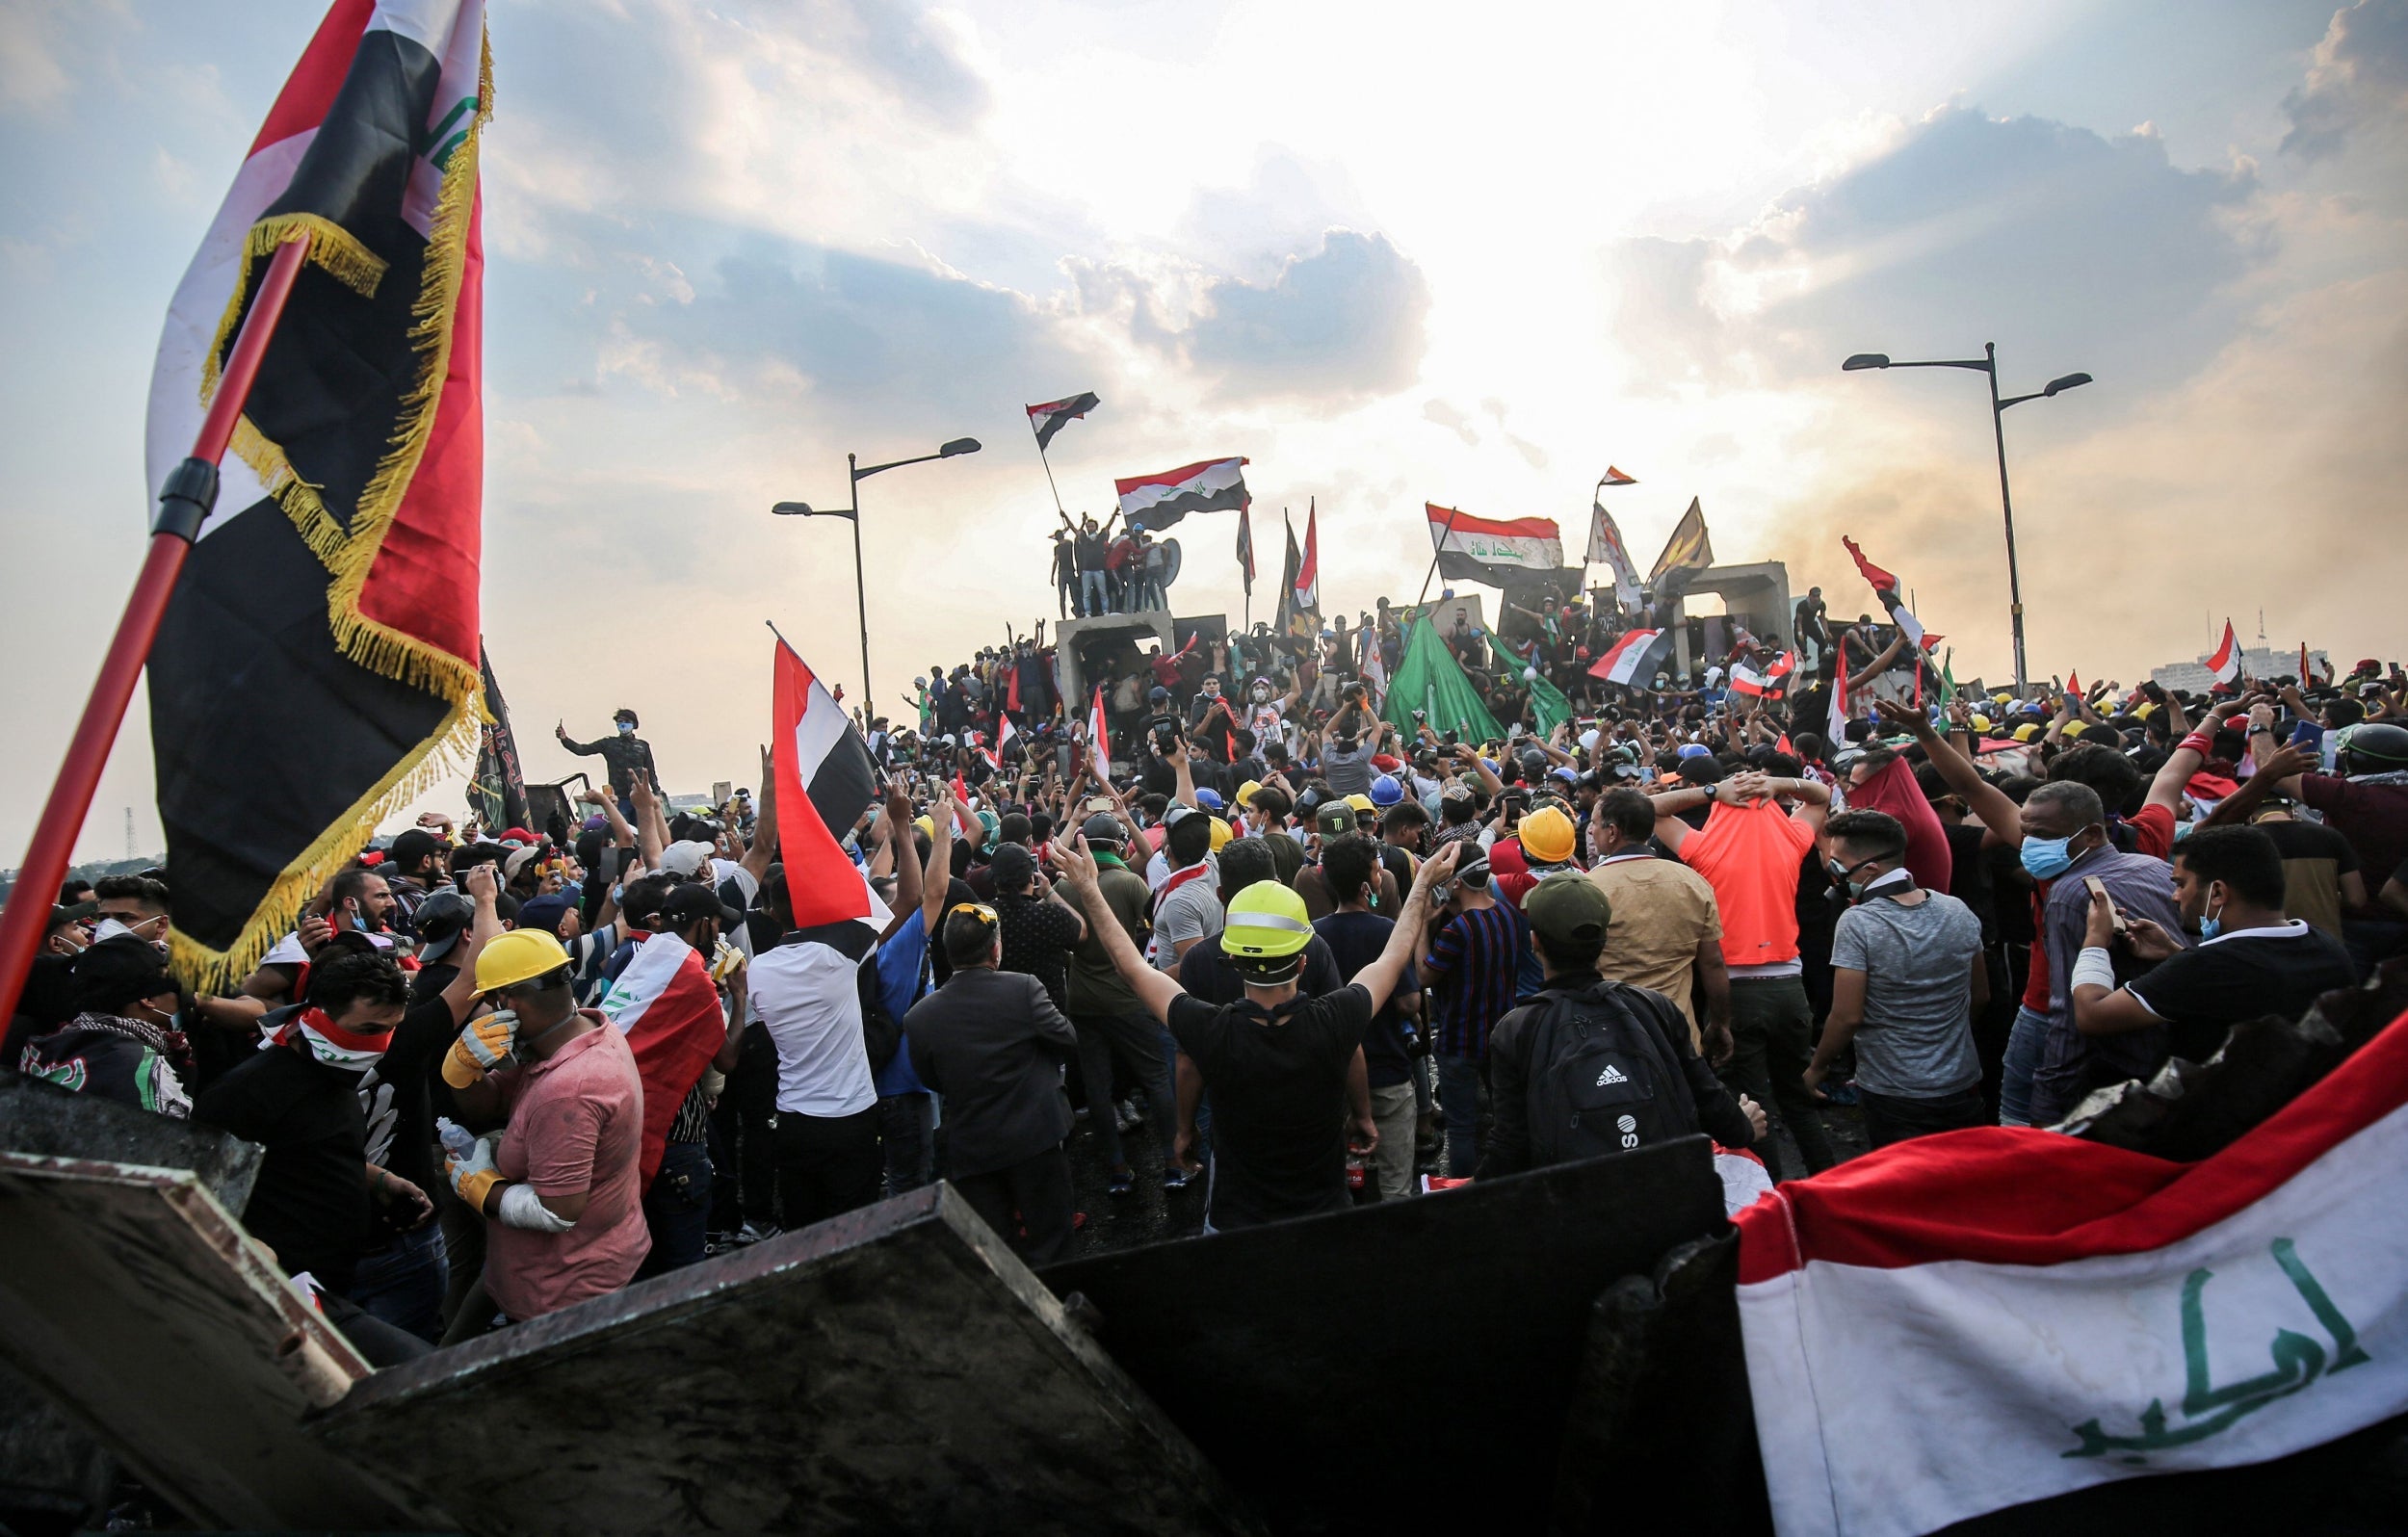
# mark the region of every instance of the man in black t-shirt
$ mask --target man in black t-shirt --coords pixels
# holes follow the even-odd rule
[[[1086,925],[1080,914],[1040,886],[1034,854],[1023,844],[1008,842],[998,845],[991,867],[1001,935],[1000,970],[1036,977],[1057,1010],[1066,1009],[1066,963],[1070,951],[1086,937]]]
[[[1375,1150],[1379,1131],[1370,1115],[1368,1085],[1356,1070],[1363,1032],[1399,984],[1426,914],[1430,886],[1453,872],[1451,852],[1426,863],[1384,951],[1348,985],[1320,998],[1301,997],[1297,983],[1312,932],[1295,892],[1272,881],[1257,882],[1233,899],[1220,938],[1224,953],[1244,978],[1243,1000],[1217,1008],[1191,998],[1171,977],[1148,965],[1102,903],[1095,865],[1081,840],[1079,847],[1053,846],[1065,891],[1085,909],[1122,977],[1151,1014],[1165,1024],[1178,1046],[1179,1157],[1187,1162],[1195,1144],[1194,1108],[1207,1085],[1214,1095],[1216,1155],[1206,1232],[1348,1209],[1345,1165],[1348,1127],[1366,1151]]]
[[[1415,1155],[1414,1134],[1417,1112],[1412,1050],[1412,1016],[1418,1014],[1421,993],[1415,972],[1408,962],[1390,999],[1373,1017],[1362,1038],[1362,1051],[1373,1115],[1379,1132],[1375,1166],[1380,1200],[1400,1200],[1411,1194]],[[1379,846],[1360,834],[1349,834],[1322,845],[1321,873],[1336,910],[1314,923],[1315,934],[1329,946],[1341,976],[1356,974],[1372,965],[1385,949],[1395,925],[1391,920],[1370,910]]]
[[[340,935],[312,959],[304,1002],[266,1014],[260,1023],[268,1044],[206,1087],[195,1100],[191,1118],[266,1148],[242,1221],[291,1276],[307,1272],[321,1289],[326,1315],[373,1364],[388,1365],[424,1352],[426,1345],[365,1313],[346,1298],[380,1218],[414,1228],[432,1221],[433,1208],[424,1189],[367,1159],[367,1123],[357,1091],[361,1076],[383,1056],[407,1008],[407,983],[397,966],[357,935]]]
[[[2088,1036],[2167,1027],[2169,1054],[2196,1063],[2215,1055],[2234,1025],[2270,1015],[2295,1020],[2325,991],[2356,985],[2355,969],[2340,941],[2304,922],[2285,918],[2285,864],[2273,841],[2260,828],[2206,827],[2175,847],[2174,892],[2186,926],[2196,923],[2201,942],[2188,950],[2149,920],[2126,914],[2128,937],[2118,941],[2112,903],[2093,896],[2085,942],[2070,977],[2076,1027]],[[2112,947],[2120,942],[2133,960],[2158,964],[2121,988],[2115,986]]]

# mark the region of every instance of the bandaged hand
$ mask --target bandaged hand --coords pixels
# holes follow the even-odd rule
[[[480,1137],[467,1158],[450,1157],[445,1161],[444,1172],[455,1192],[462,1202],[482,1214],[491,1187],[502,1180],[494,1161],[495,1137]]]
[[[490,1072],[511,1058],[518,1023],[513,1011],[501,1010],[470,1022],[451,1047],[442,1065],[443,1080],[454,1088],[467,1088],[483,1081]]]

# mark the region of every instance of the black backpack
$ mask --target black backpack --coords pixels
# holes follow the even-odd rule
[[[1622,983],[1602,980],[1583,990],[1550,990],[1530,1005],[1543,1011],[1533,1023],[1527,1094],[1532,1164],[1578,1160],[1691,1134],[1699,1129],[1694,1101],[1681,1063],[1667,1046],[1659,998]]]

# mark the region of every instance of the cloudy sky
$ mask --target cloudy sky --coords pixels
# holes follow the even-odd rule
[[[490,0],[497,107],[487,139],[487,640],[536,778],[571,770],[547,735],[556,716],[595,735],[617,704],[639,708],[674,791],[748,778],[768,712],[768,617],[837,679],[857,675],[846,529],[766,516],[775,499],[842,502],[844,454],[899,458],[966,433],[986,451],[865,484],[874,666],[888,710],[912,675],[1053,612],[1042,537],[1054,515],[1021,406],[1089,388],[1105,404],[1057,439],[1053,465],[1070,508],[1109,507],[1112,478],[1244,453],[1275,580],[1278,511],[1321,502],[1324,600],[1352,610],[1413,592],[1428,557],[1421,503],[1584,526],[1589,486],[1610,461],[1641,481],[1610,503],[1642,561],[1696,494],[1724,560],[1779,559],[1852,611],[1870,601],[1836,541],[1845,532],[1905,578],[1964,675],[2007,671],[2005,582],[1981,379],[1967,373],[1839,374],[1848,352],[1966,357],[1995,340],[2009,392],[2082,369],[2097,384],[2008,414],[2033,670],[2125,678],[2206,648],[2211,617],[2351,659],[2407,651],[2408,0],[1938,6],[1898,3],[1463,8],[1245,3]],[[0,861],[21,848],[144,543],[143,403],[164,306],[267,105],[324,8],[314,0],[0,0],[0,467],[1,718]],[[159,844],[139,698],[78,848],[88,858]],[[1227,519],[1189,520],[1180,612],[1238,612]]]

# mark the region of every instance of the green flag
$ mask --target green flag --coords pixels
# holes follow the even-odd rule
[[[1572,718],[1572,709],[1569,699],[1541,673],[1525,681],[1530,691],[1537,734],[1543,738],[1552,733],[1556,726]]]
[[[1415,730],[1414,710],[1426,711],[1428,725],[1436,732],[1455,731],[1461,740],[1476,742],[1504,737],[1504,732],[1483,704],[1458,662],[1440,639],[1430,619],[1426,616],[1414,620],[1383,703],[1382,716],[1410,738]]]
[[[1944,709],[1951,705],[1956,697],[1957,690],[1952,674],[1952,647],[1944,654],[1944,660],[1938,681],[1938,701]]]

